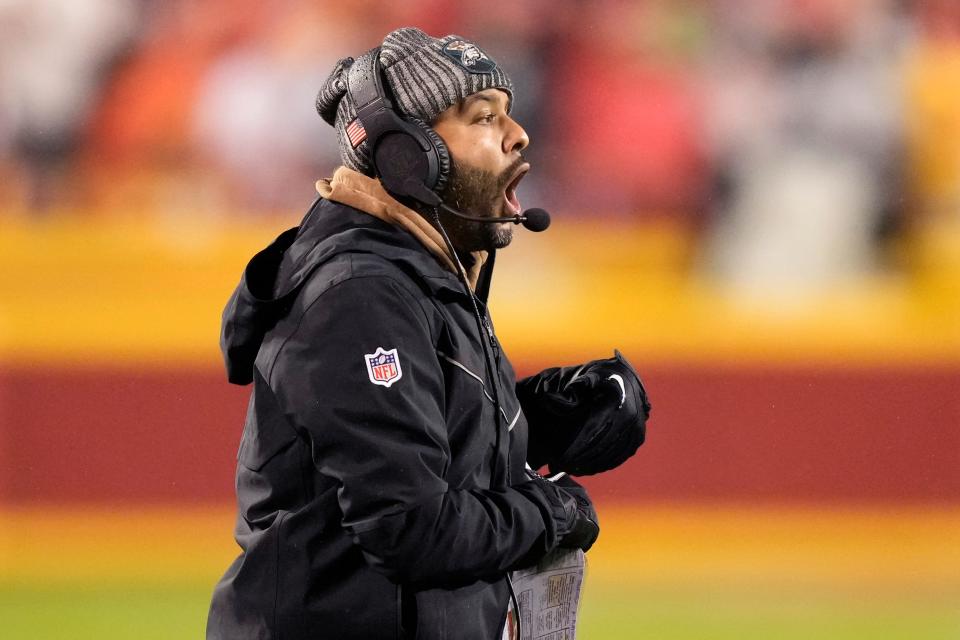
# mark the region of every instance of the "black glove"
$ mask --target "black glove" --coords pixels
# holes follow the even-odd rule
[[[549,498],[550,502],[562,506],[564,524],[558,528],[558,546],[565,548],[579,548],[585,552],[589,550],[599,535],[598,517],[592,503],[585,489],[570,477],[565,475],[555,481],[548,480],[529,470],[527,474]]]
[[[590,475],[614,468],[632,456],[644,441],[646,424],[651,408],[642,382],[633,368],[619,352],[615,350],[615,357],[604,360],[596,360],[577,367],[552,368],[517,382],[517,393],[529,426],[528,463],[535,468],[548,464],[552,472],[565,471],[574,475]]]
[[[599,533],[598,517],[592,503],[585,489],[568,475],[564,475],[552,483],[576,501],[576,514],[574,522],[570,529],[559,541],[559,546],[566,548],[579,548],[585,552],[590,549],[598,537]]]

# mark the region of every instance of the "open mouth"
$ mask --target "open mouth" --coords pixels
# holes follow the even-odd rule
[[[516,170],[505,187],[503,196],[508,214],[511,215],[517,215],[521,213],[522,208],[516,193],[517,186],[530,169],[529,163],[522,163]]]

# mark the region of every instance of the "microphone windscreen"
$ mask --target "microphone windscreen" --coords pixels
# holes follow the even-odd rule
[[[540,208],[532,208],[527,210],[523,214],[523,219],[522,223],[524,227],[531,231],[538,232],[545,230],[549,227],[551,221],[550,216],[546,211]]]

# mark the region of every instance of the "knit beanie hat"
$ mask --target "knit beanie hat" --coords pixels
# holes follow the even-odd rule
[[[387,34],[380,49],[379,60],[394,99],[394,106],[404,115],[430,124],[445,110],[473,93],[490,88],[503,89],[512,98],[512,83],[500,66],[475,44],[455,34],[435,39],[417,28],[404,27]],[[357,117],[356,107],[347,91],[347,71],[355,59],[349,57],[339,60],[317,96],[316,107],[319,114],[337,130],[342,163],[346,166],[372,177],[373,171],[369,157],[369,145],[365,139],[354,147],[348,134],[348,127]]]

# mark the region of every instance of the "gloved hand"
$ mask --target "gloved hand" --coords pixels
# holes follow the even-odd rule
[[[590,549],[598,537],[599,533],[598,517],[591,501],[585,489],[568,475],[563,475],[552,484],[576,501],[576,514],[573,524],[570,529],[559,541],[559,546],[566,548],[579,548],[585,552]]]
[[[620,352],[616,350],[613,358],[592,361],[578,367],[552,368],[518,382],[516,390],[529,426],[528,463],[535,468],[548,464],[552,473],[564,471],[574,475],[590,475],[614,468],[632,456],[644,441],[646,424],[651,408],[642,381]]]
[[[577,548],[588,551],[599,535],[598,517],[585,488],[565,474],[554,482],[540,476],[535,472],[528,470],[527,474],[543,492],[549,495],[550,502],[562,506],[565,525],[558,529],[558,546],[565,548]]]

